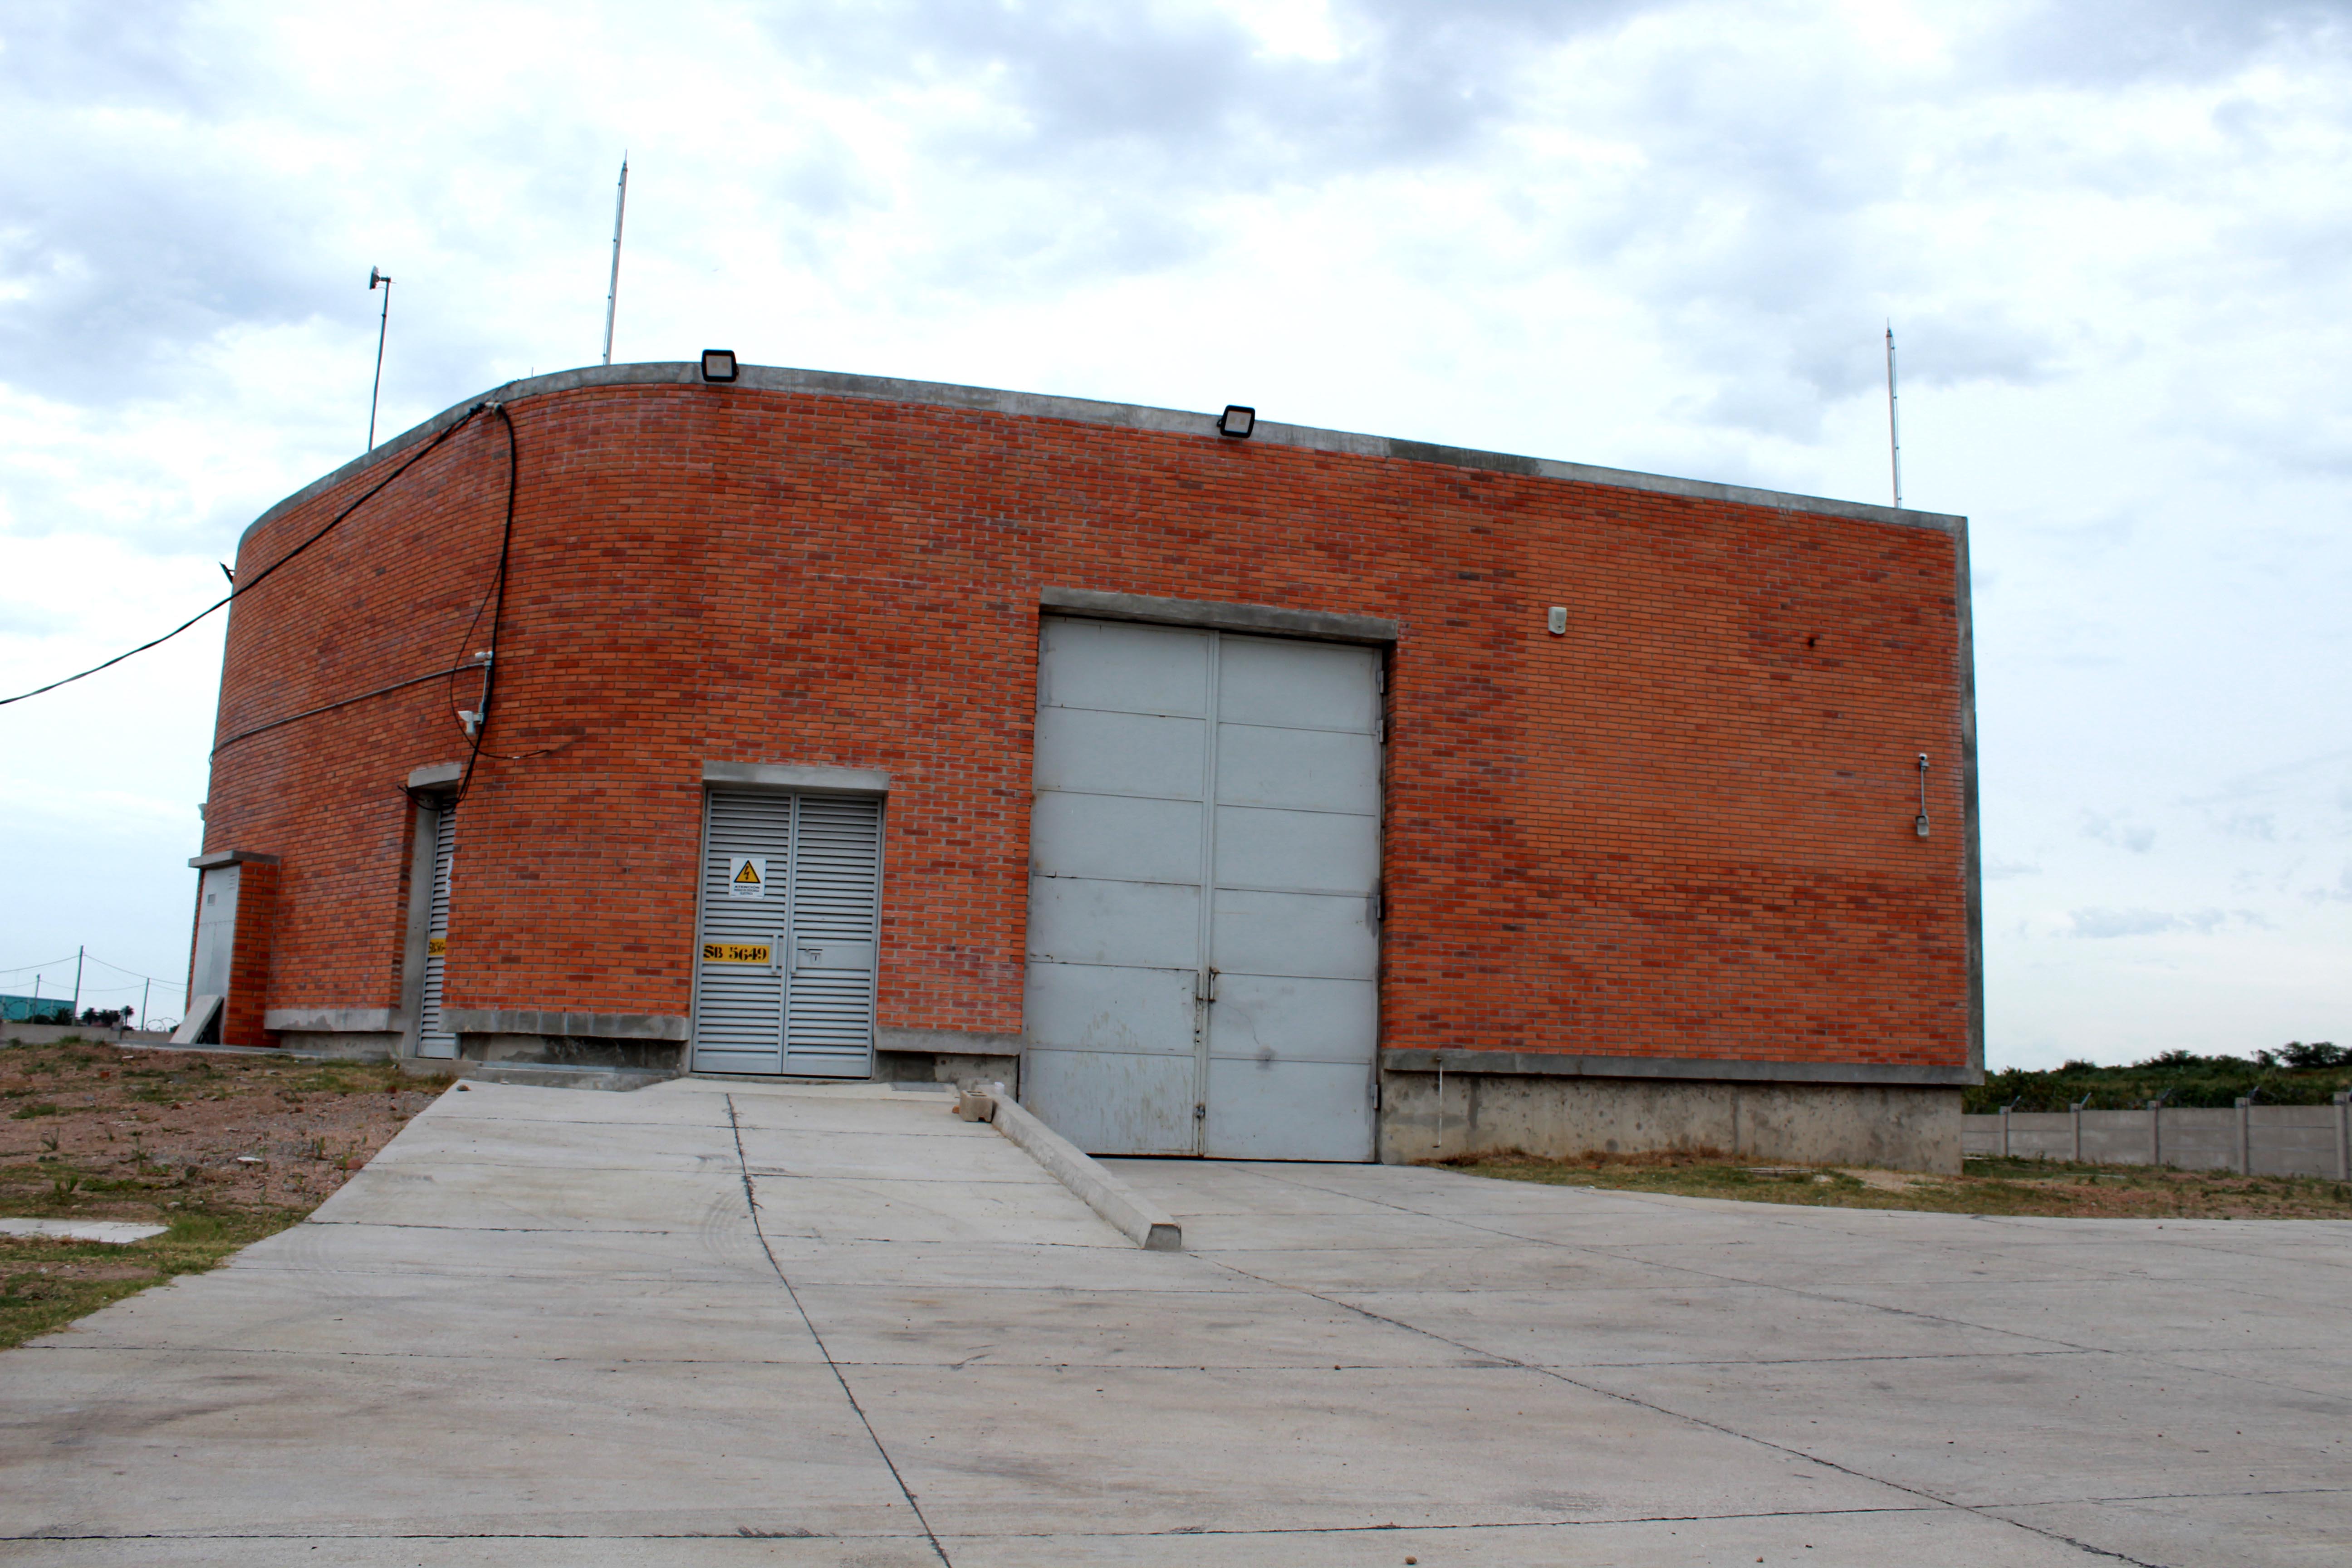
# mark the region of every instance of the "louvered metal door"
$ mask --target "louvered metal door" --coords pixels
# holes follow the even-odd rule
[[[444,1028],[442,1016],[447,939],[454,865],[454,805],[445,801],[436,814],[436,843],[427,944],[422,994],[417,1054],[429,1058],[454,1058],[457,1054],[457,1037]]]
[[[882,801],[877,796],[712,791],[709,795],[697,983],[694,1058],[696,1070],[862,1079],[871,1075],[878,942]]]
[[[1050,617],[1042,627],[1033,817],[1024,1099],[1049,1125],[1093,1152],[1323,1160],[1370,1159],[1376,1013],[1381,664],[1374,649],[1155,626]]]

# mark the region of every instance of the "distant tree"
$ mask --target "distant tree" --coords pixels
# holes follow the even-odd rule
[[[2352,1052],[2326,1040],[2308,1043],[2290,1042],[2274,1055],[2290,1069],[2298,1070],[2326,1069],[2352,1065]],[[2273,1053],[2263,1053],[2267,1059]]]

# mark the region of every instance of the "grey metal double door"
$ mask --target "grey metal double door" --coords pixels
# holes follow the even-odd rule
[[[877,796],[712,790],[708,793],[696,983],[693,1066],[699,1071],[865,1079],[872,1072],[881,872],[882,801]]]
[[[1374,1156],[1382,664],[1372,648],[1131,624],[1047,618],[1041,637],[1025,1001],[1024,1100],[1050,1125],[1092,1152],[1360,1162]]]

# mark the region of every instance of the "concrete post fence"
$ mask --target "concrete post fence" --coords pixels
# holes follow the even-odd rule
[[[2007,1110],[1962,1117],[1963,1152],[1970,1157],[2040,1158],[2080,1162],[2236,1171],[2239,1174],[2320,1176],[2352,1183],[2352,1091],[2345,1091],[2326,1106],[2260,1105],[2244,1097],[2229,1108],[2171,1108],[2153,1100],[2138,1109],[2017,1112]]]

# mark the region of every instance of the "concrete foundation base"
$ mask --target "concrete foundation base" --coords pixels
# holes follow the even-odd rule
[[[520,1063],[567,1067],[626,1068],[677,1073],[686,1070],[685,1047],[681,1043],[667,1040],[564,1035],[466,1033],[458,1037],[458,1058],[467,1061]]]
[[[1393,1163],[1515,1151],[1551,1157],[1680,1151],[1717,1151],[1738,1159],[1801,1163],[1843,1163],[1955,1173],[1961,1170],[1961,1090],[1957,1088],[1575,1077],[1447,1072],[1442,1081],[1434,1072],[1385,1070],[1382,1075],[1380,1145],[1382,1163]]]
[[[276,1031],[274,1037],[279,1048],[308,1057],[346,1060],[373,1061],[387,1060],[396,1056],[402,1037],[399,1032],[289,1031]]]
[[[521,1068],[601,1068],[677,1076],[687,1071],[686,1047],[673,1042],[584,1037],[507,1034],[459,1036],[459,1056],[456,1061],[402,1058],[420,1073],[457,1072],[474,1077],[473,1065]],[[1018,1056],[913,1050],[877,1050],[871,1081],[936,1083],[959,1086],[1001,1082],[1017,1097],[1021,1067]],[[299,1036],[305,1054],[351,1056],[350,1044],[362,1036]],[[296,1047],[298,1036],[283,1036],[288,1047]],[[310,1043],[313,1039],[331,1048],[320,1050]]]
[[[1020,1058],[1016,1056],[967,1054],[945,1052],[878,1050],[876,1055],[875,1080],[885,1082],[940,1082],[961,1087],[978,1083],[1003,1083],[1009,1094],[1018,1099]]]

